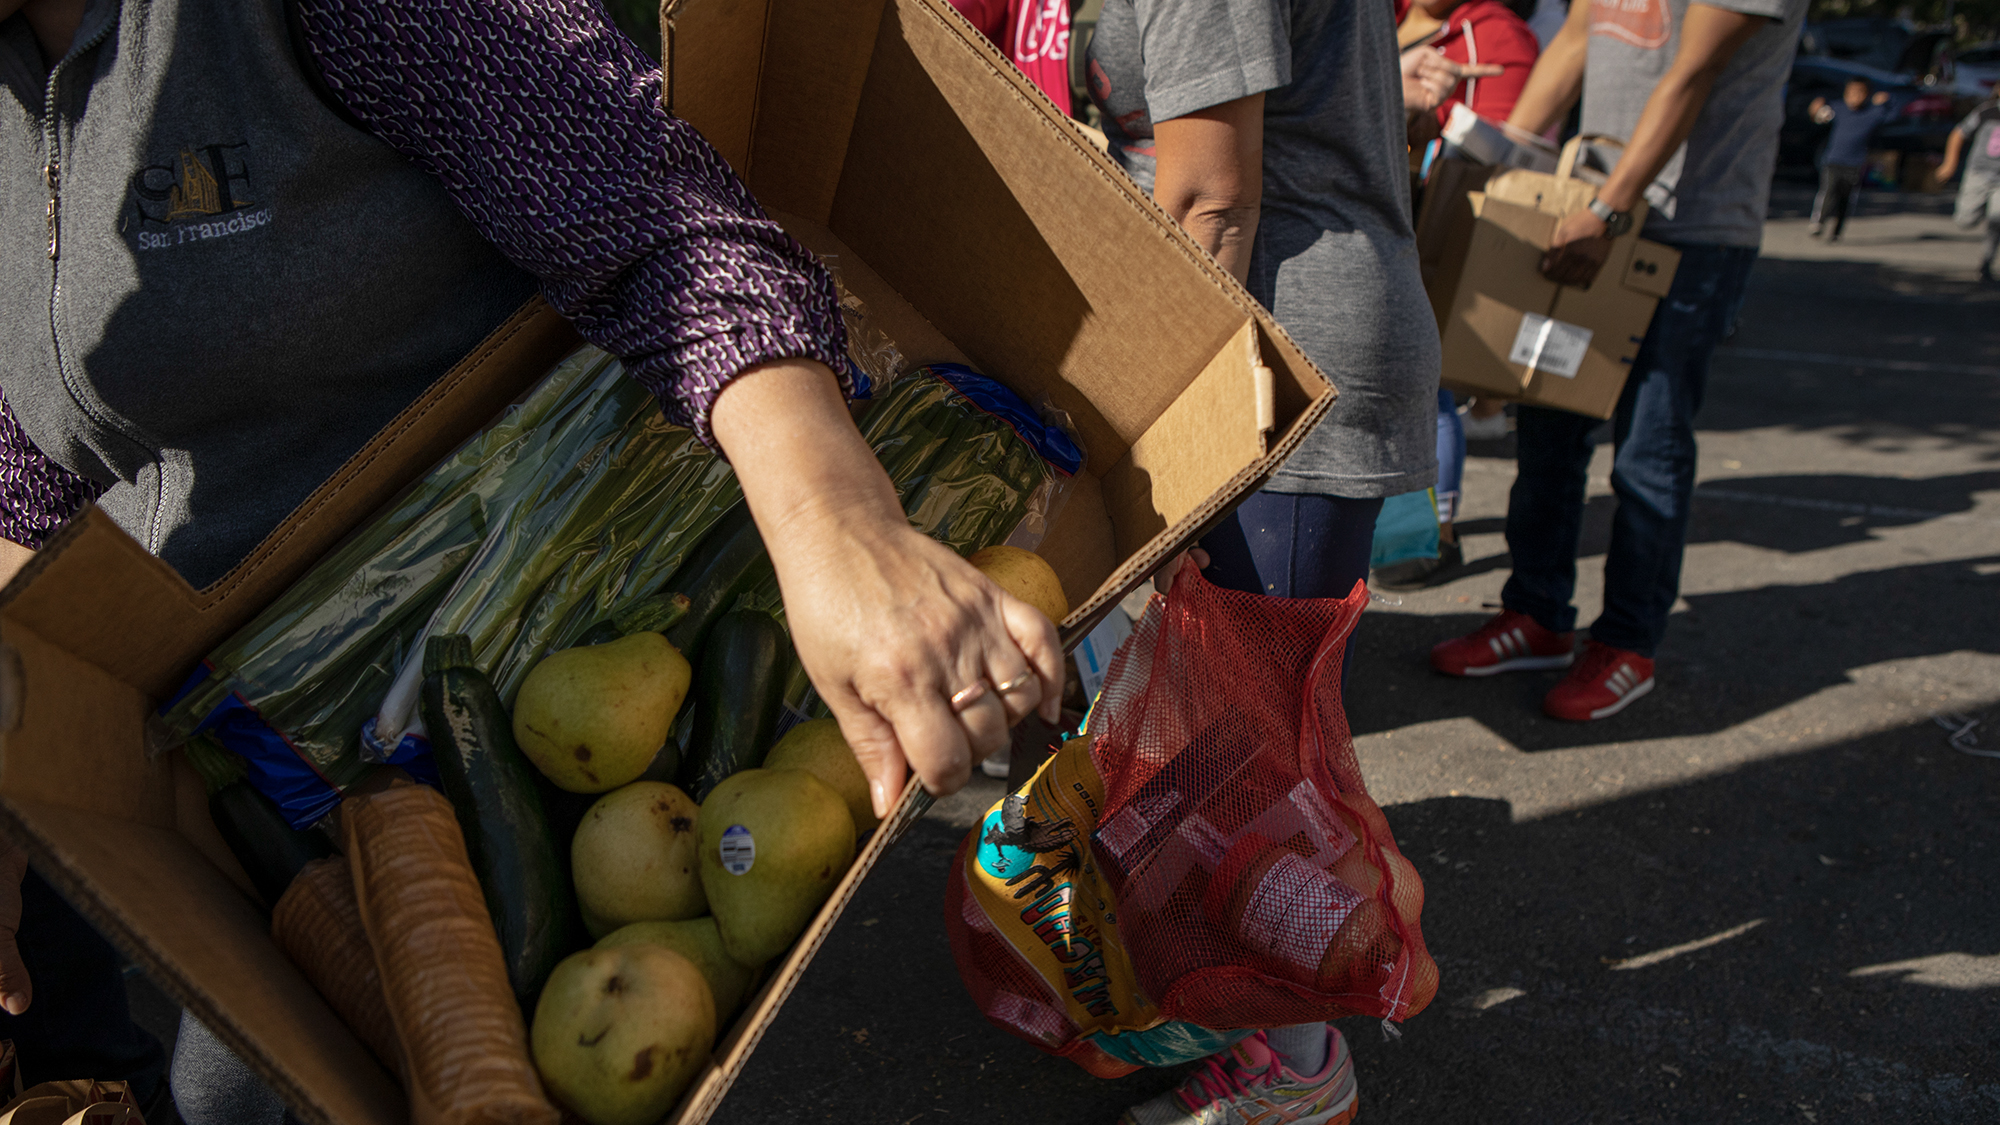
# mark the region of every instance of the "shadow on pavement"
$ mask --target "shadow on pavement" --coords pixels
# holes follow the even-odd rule
[[[1689,534],[1689,543],[1734,542],[1798,554],[1869,540],[1880,529],[1908,526],[1972,511],[1978,493],[2000,491],[2000,470],[1927,478],[1886,477],[1839,473],[1732,477],[1706,480],[1697,486]],[[1611,497],[1599,497],[1591,503],[1602,511],[1587,512],[1587,528],[1608,527],[1613,503]],[[2000,515],[1981,520],[2000,538]]]
[[[1368,1118],[1378,1122],[1863,1121],[1891,1113],[1907,1123],[2000,1120],[2000,878],[2000,763],[1955,754],[1933,725],[1921,723],[1822,749],[1763,761],[1719,776],[1518,825],[1502,801],[1444,797],[1386,810],[1427,884],[1426,937],[1445,974],[1439,1002],[1407,1025],[1400,1043],[1351,1027]]]
[[[1174,1072],[1148,1070],[1117,1081],[1096,1080],[1070,1062],[1048,1056],[986,1022],[960,982],[944,929],[942,889],[962,830],[924,819],[885,855],[846,912],[713,1121],[718,1125],[837,1123],[841,1125],[909,1125],[920,1122],[975,1122],[981,1125],[1049,1125],[1072,1122],[1112,1122],[1133,1101],[1146,1099],[1177,1080]]]
[[[1973,512],[1979,493],[2000,491],[2000,470],[1927,478],[1888,477],[1838,473],[1773,475],[1711,478],[1698,483],[1688,534],[1689,544],[1733,542],[1797,555],[1868,540],[1880,531]],[[1599,566],[1608,546],[1616,498],[1600,494],[1586,500],[1579,546],[1580,567]],[[1448,582],[1511,567],[1511,556],[1504,553],[1475,558],[1449,573]],[[1506,530],[1504,517],[1459,520],[1456,526],[1460,535],[1501,534]],[[2000,515],[1978,519],[2000,535]]]
[[[1347,710],[1356,735],[1457,716],[1470,716],[1519,749],[1537,751],[1713,733],[1758,717],[1850,679],[1850,671],[1888,661],[1962,651],[2000,654],[2000,635],[1990,614],[1967,613],[1966,606],[1996,604],[2000,574],[1982,574],[2000,555],[1983,558],[1910,566],[1850,575],[1830,582],[1688,596],[1689,609],[1674,616],[1665,645],[1656,656],[1659,687],[1642,705],[1591,725],[1566,723],[1543,717],[1539,701],[1562,673],[1515,673],[1484,679],[1452,679],[1428,671],[1428,651],[1438,641],[1470,631],[1490,616],[1483,611],[1433,616],[1376,609],[1365,617],[1356,632]],[[1587,625],[1596,607],[1589,607],[1580,620]]]
[[[1993,1060],[2000,1051],[2000,765],[1950,752],[1936,728],[1923,723],[1538,821],[1515,825],[1504,801],[1441,798],[1387,809],[1393,828],[1426,880],[1425,936],[1445,973],[1440,999],[1386,1044],[1373,1021],[1350,1020],[1365,1122],[1474,1123],[1869,1120],[1887,1111],[1907,1122],[1990,1122],[2000,1110]],[[987,1125],[1113,1122],[1123,1107],[1167,1087],[1178,1072],[1148,1072],[1104,1083],[985,1024],[962,990],[943,935],[942,882],[960,833],[928,820],[887,856],[848,912],[715,1120],[727,1124],[975,1121]]]

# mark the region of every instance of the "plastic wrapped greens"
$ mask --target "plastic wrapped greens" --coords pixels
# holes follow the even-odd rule
[[[732,470],[685,429],[668,424],[653,399],[602,352],[586,348],[566,360],[517,407],[435,469],[208,658],[163,714],[172,742],[207,728],[250,763],[252,780],[300,827],[317,820],[380,759],[426,775],[428,744],[395,721],[392,687],[431,633],[463,633],[472,638],[476,661],[509,703],[532,664],[643,597],[671,588],[678,567],[742,496]],[[1009,390],[962,367],[917,371],[885,389],[863,417],[862,430],[894,481],[914,524],[962,553],[1003,541],[1032,516],[1045,521],[1081,456],[1061,428],[1045,424]],[[745,603],[782,610],[775,579],[766,578],[743,596]],[[386,720],[374,753],[364,755],[363,730],[380,711]]]
[[[208,657],[162,714],[171,742],[208,728],[250,763],[251,779],[300,826],[315,822],[367,771],[359,736],[433,622],[474,637],[483,668],[508,670],[503,690],[509,697],[524,671],[514,643],[561,645],[626,599],[656,590],[718,517],[741,498],[733,473],[686,429],[669,425],[652,397],[603,352],[586,347],[562,362],[524,401],[450,457]],[[428,747],[420,737],[400,739],[389,759],[425,777]]]

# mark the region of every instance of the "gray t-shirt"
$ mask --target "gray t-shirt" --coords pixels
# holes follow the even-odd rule
[[[1419,271],[1410,219],[1407,148],[1392,6],[1387,0],[1107,0],[1089,52],[1089,80],[1116,158],[1148,192],[1154,184],[1154,123],[1264,91],[1263,197],[1247,284],[1340,392],[1333,410],[1268,485],[1276,491],[1375,499],[1415,491],[1435,482],[1435,406],[1440,366],[1438,336]]]
[[[1708,6],[1769,18],[1769,22],[1738,49],[1717,79],[1687,141],[1658,178],[1676,189],[1672,199],[1649,214],[1646,236],[1681,244],[1760,245],[1783,113],[1781,92],[1794,57],[1808,0],[1702,0]],[[1651,93],[1674,59],[1689,0],[1588,0],[1592,5],[1582,105],[1581,132],[1629,140]]]
[[[2000,100],[1990,99],[1975,107],[1955,128],[1965,137],[1964,166],[1969,173],[2000,174]]]

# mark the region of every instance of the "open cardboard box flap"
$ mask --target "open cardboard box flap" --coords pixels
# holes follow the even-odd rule
[[[734,4],[697,0],[679,17],[675,109],[711,140],[763,202],[816,251],[854,254],[976,368],[1003,380],[1028,400],[1067,411],[1081,433],[1088,466],[1043,548],[1076,606],[1063,631],[1072,641],[1163,559],[1275,467],[1331,401],[1326,382],[1273,319],[969,24],[946,4],[912,0],[859,5],[843,0]],[[1256,367],[1269,367],[1268,434],[1260,427]],[[872,316],[883,302],[863,292]]]
[[[1042,548],[1078,606],[1062,626],[1070,641],[1270,474],[1332,402],[1332,389],[1265,312],[941,0],[697,0],[680,19],[676,109],[705,132],[787,227],[829,260],[912,362],[961,357],[1035,402],[1066,410],[1080,431],[1088,462]],[[579,341],[561,317],[537,302],[523,309],[391,423],[222,581],[196,592],[92,508],[54,537],[0,592],[0,826],[76,907],[233,1048],[308,1122],[390,1125],[408,1118],[401,1091],[266,937],[266,923],[208,818],[201,788],[178,754],[152,753],[146,732],[153,710],[202,656],[247,621],[352,529],[513,401]],[[785,962],[724,1040],[674,1119],[681,1125],[706,1121],[869,867],[922,806],[913,787]]]

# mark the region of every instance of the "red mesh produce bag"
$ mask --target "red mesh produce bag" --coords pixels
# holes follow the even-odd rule
[[[1421,1010],[1437,991],[1437,973],[1419,932],[1423,888],[1362,783],[1340,699],[1340,658],[1368,596],[1361,585],[1346,599],[1286,600],[1221,590],[1187,567],[1167,598],[1156,597],[1112,663],[1088,736],[1064,747],[1021,792],[995,805],[962,845],[946,890],[946,923],[962,978],[988,1020],[1103,1077],[1195,1059],[1229,1045],[1245,1031],[1363,1014],[1398,1021]]]
[[[1423,888],[1363,783],[1341,702],[1341,657],[1368,597],[1360,583],[1346,599],[1281,599],[1224,590],[1184,566],[1168,598],[1155,598],[1111,666],[1092,726],[1091,754],[1107,787],[1092,850],[1119,902],[1119,928],[1141,984],[1165,1017],[1217,1028],[1267,1028],[1359,1014],[1400,1020],[1421,1010],[1436,992],[1438,977],[1419,930]]]

